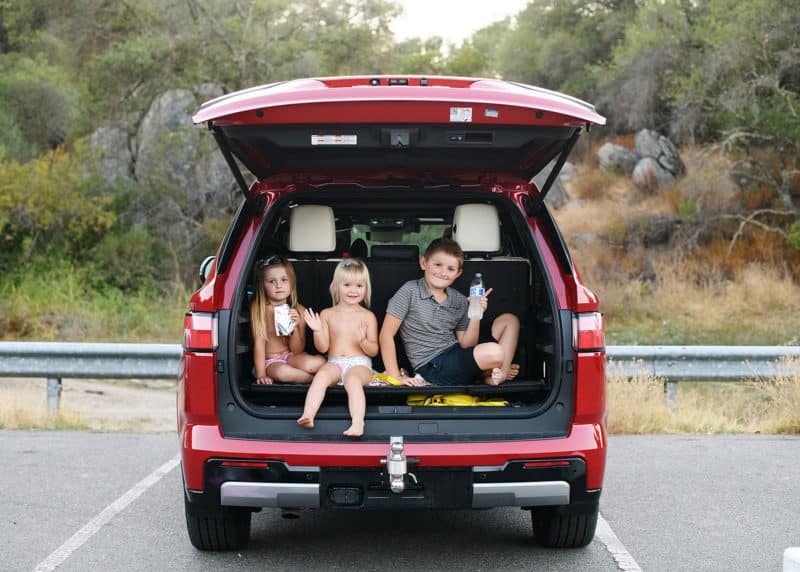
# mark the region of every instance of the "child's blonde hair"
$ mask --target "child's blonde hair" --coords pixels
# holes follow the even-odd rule
[[[367,309],[370,305],[371,293],[371,285],[369,273],[365,263],[357,258],[346,258],[337,265],[330,285],[329,290],[334,305],[339,304],[339,288],[344,281],[349,278],[354,280],[363,281],[365,284],[365,296],[362,303]]]
[[[291,289],[288,301],[290,307],[295,308],[298,302],[297,298],[296,277],[293,267],[287,258],[276,255],[256,262],[256,287],[250,309],[251,326],[254,336],[259,336],[268,339],[267,314],[267,309],[269,302],[264,285],[265,274],[270,268],[283,267],[291,284]]]

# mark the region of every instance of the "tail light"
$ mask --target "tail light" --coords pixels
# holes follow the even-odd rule
[[[539,468],[560,467],[569,466],[571,462],[564,460],[560,461],[541,461],[525,462],[522,467],[526,469],[535,468]]]
[[[208,313],[189,313],[185,315],[184,324],[184,336],[183,347],[184,351],[197,352],[208,352],[215,351],[218,346],[218,341],[217,332],[218,322],[216,314]]]
[[[601,313],[597,312],[577,314],[573,316],[573,347],[575,351],[582,352],[592,352],[601,351],[605,348],[604,333],[604,321]]]
[[[269,468],[268,463],[264,462],[254,462],[232,461],[223,461],[220,466],[227,467],[250,468],[260,468],[265,469]]]

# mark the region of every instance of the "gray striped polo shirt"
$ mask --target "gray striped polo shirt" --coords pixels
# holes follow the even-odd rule
[[[399,330],[409,362],[416,370],[457,342],[455,331],[465,331],[469,322],[467,315],[468,303],[465,296],[453,288],[447,287],[447,299],[440,305],[429,290],[424,278],[406,282],[388,302],[387,312],[403,321]]]

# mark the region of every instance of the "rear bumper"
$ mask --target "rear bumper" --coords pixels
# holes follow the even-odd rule
[[[326,493],[320,484],[267,482],[227,481],[220,486],[220,504],[224,506],[284,508],[321,508]],[[472,508],[489,508],[501,506],[514,506],[525,507],[566,505],[570,503],[570,484],[564,481],[544,481],[540,482],[472,483]],[[356,495],[357,506],[384,505],[387,495],[385,489],[378,494],[365,495],[363,490],[351,485],[345,489]],[[397,495],[397,505],[428,506],[424,501],[424,496],[417,493],[412,497],[404,498],[402,493]],[[337,503],[347,507],[345,496],[345,503]]]
[[[602,486],[606,452],[605,434],[602,425],[576,425],[567,438],[518,441],[450,443],[406,443],[405,453],[409,459],[409,472],[414,474],[407,490],[399,494],[390,492],[383,467],[389,450],[388,443],[313,443],[246,441],[222,438],[217,426],[189,426],[182,436],[183,469],[189,501],[231,506],[291,508],[337,508],[341,506],[352,508],[418,507],[437,508],[487,508],[499,506],[552,506],[596,501]]]

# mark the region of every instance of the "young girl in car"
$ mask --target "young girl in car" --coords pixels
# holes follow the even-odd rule
[[[287,259],[279,256],[272,256],[257,263],[256,276],[256,289],[250,310],[252,331],[254,342],[254,356],[256,384],[271,384],[275,381],[287,383],[309,383],[315,374],[325,362],[323,356],[314,356],[304,352],[305,346],[305,323],[303,317],[305,308],[297,302],[296,277],[292,265]]]
[[[376,316],[368,309],[370,300],[371,288],[369,273],[365,264],[358,259],[348,258],[339,263],[335,269],[332,282],[329,289],[334,305],[318,314],[312,309],[305,310],[305,320],[312,332],[316,350],[328,354],[328,361],[315,375],[307,393],[303,414],[297,421],[302,427],[314,428],[314,419],[321,405],[328,387],[336,384],[343,385],[347,394],[351,425],[343,434],[349,437],[359,437],[363,435],[366,403],[364,387],[372,381],[372,359],[378,352],[378,333]]]

